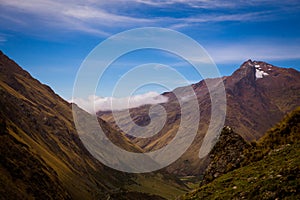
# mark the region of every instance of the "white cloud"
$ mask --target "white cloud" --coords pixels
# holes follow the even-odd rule
[[[263,11],[259,12],[240,13],[232,14],[218,14],[220,13],[208,14],[196,15],[188,17],[180,18],[169,18],[169,21],[173,23],[168,26],[168,28],[178,30],[188,27],[193,27],[197,24],[205,23],[210,22],[225,22],[229,21],[234,22],[260,21],[260,22],[265,21],[276,18],[276,13],[275,13],[268,11]]]
[[[147,5],[154,6],[158,7],[171,5],[176,4],[185,4],[191,7],[195,8],[199,8],[224,7],[233,7],[235,4],[232,2],[227,2],[223,1],[221,2],[217,0],[167,0],[169,1],[161,0],[133,0],[133,1]]]
[[[113,13],[108,11],[101,7],[101,2],[83,1],[75,1],[43,0],[29,0],[25,1],[21,0],[0,0],[0,10],[3,11],[0,17],[9,20],[19,26],[31,26],[33,18],[43,26],[48,27],[57,27],[62,29],[75,30],[107,36],[111,35],[103,31],[103,27],[126,27],[134,25],[139,25],[152,23],[154,20],[140,17],[132,17]],[[15,23],[22,16],[22,23]],[[33,15],[30,17],[26,16],[28,15]]]
[[[278,6],[278,7],[286,5],[289,6],[298,5],[299,2],[296,0],[288,0],[280,2],[279,2],[275,0],[251,0],[245,1],[237,0],[239,1],[209,0],[167,0],[169,1],[163,0],[129,0],[129,1],[157,7],[168,6],[176,4],[184,4],[190,7],[195,8],[200,8],[211,9],[220,8],[229,9],[254,6],[252,7],[262,6],[266,6],[270,5],[274,6]],[[121,1],[123,0],[118,0]]]
[[[250,41],[243,41],[245,42],[240,41],[239,44],[235,43],[220,43],[216,45],[207,46],[206,49],[212,58],[216,63],[224,63],[241,62],[249,59],[260,60],[266,60],[270,61],[281,60],[296,59],[300,59],[300,50],[299,41],[293,41],[295,44],[272,41],[267,43]]]
[[[164,103],[168,101],[168,98],[159,94],[155,92],[149,92],[144,94],[121,98],[107,97],[101,97],[93,95],[89,96],[87,99],[77,98],[73,99],[72,102],[77,104],[80,107],[90,113],[93,114],[98,111],[122,110],[141,106],[142,105],[151,104],[155,104]]]
[[[200,16],[185,18],[179,19],[187,23],[194,23],[211,22],[215,22],[234,21],[248,21],[260,19],[261,20],[265,18],[269,18],[269,12],[254,12],[250,13],[234,14],[212,15]]]
[[[199,7],[213,10],[217,8],[227,9],[230,8],[236,9],[241,6],[251,6],[268,4],[265,0],[261,2],[252,0],[246,3],[239,2],[226,2],[218,0],[173,0],[169,1],[153,0],[137,0],[125,1],[121,0],[109,1],[96,1],[92,0],[86,1],[81,0],[77,1],[69,0],[64,1],[58,0],[0,0],[0,7],[1,11],[0,18],[8,20],[18,26],[32,26],[32,19],[39,23],[43,26],[48,27],[57,27],[64,30],[74,30],[107,36],[110,35],[108,28],[131,28],[143,26],[159,26],[170,27],[175,29],[179,29],[188,26],[193,26],[198,23],[211,22],[233,21],[266,20],[273,19],[278,12],[251,12],[241,13],[236,11],[231,14],[219,14],[222,12],[214,12],[204,15],[200,12],[188,17],[176,18],[172,16],[163,16],[161,15],[148,17],[134,10],[130,13],[130,9],[147,5],[161,7],[166,6],[170,9],[176,9],[174,4],[181,3],[196,9]],[[294,5],[289,2],[287,3],[281,3],[278,5]],[[21,19],[22,23],[15,23]],[[129,14],[133,12],[134,16]]]

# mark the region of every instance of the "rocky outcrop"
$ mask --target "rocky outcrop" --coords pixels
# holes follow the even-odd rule
[[[209,199],[300,199],[300,195],[299,191],[300,185],[300,164],[300,107],[286,115],[277,125],[265,132],[265,136],[256,143],[255,142],[251,143],[252,148],[249,149],[249,154],[246,154],[246,163],[242,163],[242,167],[239,168],[225,174],[215,179],[209,183],[198,188],[178,198],[182,200]],[[220,144],[222,141],[220,138]]]
[[[206,184],[209,182],[222,175],[239,167],[241,163],[245,157],[243,152],[251,146],[240,136],[236,133],[229,126],[223,127],[223,129],[217,142],[211,151],[209,155],[210,163],[205,171],[203,178],[202,184]]]

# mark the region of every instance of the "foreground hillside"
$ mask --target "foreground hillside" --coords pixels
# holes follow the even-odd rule
[[[109,199],[137,199],[155,199],[172,198],[184,192],[185,187],[175,178],[156,173],[147,176],[122,173],[109,169],[93,158],[83,145],[78,136],[73,121],[71,104],[65,101],[57,95],[47,86],[42,84],[21,68],[0,51],[0,158],[0,199]],[[114,135],[113,140],[117,140],[119,145],[125,149],[137,152],[141,152],[140,148],[131,143],[127,138],[120,134],[116,135],[114,129],[100,119],[102,127],[108,135]],[[146,180],[156,185],[145,184]]]
[[[266,136],[261,139],[258,143],[252,143],[252,147],[250,147],[243,152],[246,158],[242,167],[227,173],[191,192],[179,198],[182,199],[300,199],[300,194],[299,192],[300,184],[300,107],[299,106],[297,109],[289,114],[279,123],[267,132]]]

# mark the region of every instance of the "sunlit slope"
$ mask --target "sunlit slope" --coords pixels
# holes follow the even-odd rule
[[[125,189],[131,186],[130,192],[126,195],[130,200],[131,195],[155,199],[162,199],[158,195],[169,197],[173,194],[182,194],[185,186],[171,179],[163,179],[160,184],[168,186],[168,191],[151,191],[153,194],[140,193],[138,189],[149,188],[137,181],[147,179],[144,175],[128,174],[109,169],[96,160],[86,149],[79,138],[73,122],[72,110],[71,105],[53,92],[50,87],[42,84],[28,73],[19,67],[16,63],[0,52],[0,141],[1,145],[0,152],[0,198],[7,199],[29,199],[33,198],[44,199],[106,199],[110,197],[116,197],[130,189]],[[119,132],[119,134],[103,121],[99,120],[109,137],[124,149],[136,152],[142,151]],[[159,179],[159,174],[151,174],[151,180]],[[135,184],[140,187],[135,189]]]

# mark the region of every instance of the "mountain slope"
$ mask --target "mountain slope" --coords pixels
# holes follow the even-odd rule
[[[259,139],[270,128],[288,112],[300,105],[300,72],[293,69],[280,68],[264,62],[247,60],[231,76],[223,77],[227,100],[227,111],[225,124],[231,127],[245,139],[251,141]],[[173,164],[167,167],[167,171],[181,175],[195,175],[202,174],[207,164],[207,159],[199,160],[198,154],[202,141],[207,130],[211,115],[211,101],[206,82],[218,84],[219,79],[208,79],[192,85],[198,99],[200,111],[200,121],[198,133],[193,144],[183,156]],[[156,135],[150,138],[144,139],[129,137],[133,142],[142,148],[147,151],[158,149],[168,144],[177,132],[180,122],[181,115],[178,101],[172,91],[162,95],[169,97],[169,102],[161,104],[165,109],[167,113],[167,122],[161,131]],[[131,117],[136,124],[147,127],[149,120],[148,112],[150,107],[148,104],[137,108],[130,109]],[[116,124],[112,115],[108,112],[99,112],[98,115],[116,129],[120,130]],[[127,125],[131,119],[124,117],[121,120],[122,126],[127,126],[126,130],[133,129]],[[180,91],[184,94],[185,87],[174,89]],[[153,127],[149,127],[145,132],[149,131],[149,135],[153,131]],[[190,123],[195,123],[193,118]]]
[[[143,175],[132,175],[115,171],[106,167],[92,157],[83,145],[77,134],[73,120],[72,111],[72,105],[65,101],[57,95],[47,86],[42,84],[21,68],[0,51],[0,145],[0,198],[7,199],[29,199],[34,198],[57,199],[104,199],[115,196],[128,190],[132,191],[127,194],[129,200],[131,195],[154,199],[161,199],[159,191],[150,191],[153,195],[149,195],[145,193],[141,193],[133,187],[138,184],[140,190],[149,188],[139,183],[137,179],[143,180],[148,179],[153,181],[159,180],[158,184],[169,186],[167,191],[160,192],[167,198],[182,193],[184,186],[171,179],[160,180],[158,174],[151,174],[149,179]],[[107,134],[112,135],[110,139],[118,141],[119,145],[125,149],[141,153],[141,150],[122,135],[110,134],[116,131],[99,119]]]
[[[248,141],[257,140],[270,128],[276,124],[284,115],[299,106],[300,92],[300,72],[297,71],[291,68],[280,68],[264,62],[248,60],[236,71],[231,76],[223,78],[226,89],[227,97],[227,115],[226,124],[232,127],[235,131],[239,133]]]
[[[256,143],[253,143],[249,153],[245,153],[246,159],[244,166],[221,176],[210,183],[202,186],[202,187],[183,196],[179,199],[266,199],[299,199],[300,175],[299,176],[300,166],[300,107],[289,114],[279,123],[273,128],[268,131],[264,137]]]

